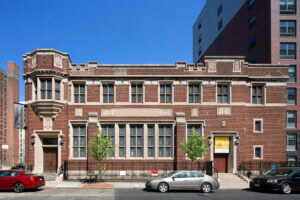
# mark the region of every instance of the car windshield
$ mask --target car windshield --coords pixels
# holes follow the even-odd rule
[[[291,173],[292,173],[293,170],[291,169],[273,169],[271,170],[270,170],[264,173],[263,176],[287,176]]]
[[[163,175],[162,178],[168,178],[175,174],[177,172],[170,172],[170,173]]]

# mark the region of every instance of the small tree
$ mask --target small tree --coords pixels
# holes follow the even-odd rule
[[[99,132],[94,134],[95,138],[89,141],[88,146],[90,152],[94,160],[98,161],[99,165],[99,180],[101,180],[105,172],[106,164],[106,160],[115,150],[115,146],[113,146],[112,138],[108,136],[106,136],[104,130],[100,131],[99,129]]]
[[[210,146],[209,140],[200,136],[200,133],[196,132],[193,129],[191,133],[188,137],[188,139],[183,141],[180,145],[185,153],[187,154],[187,157],[191,159],[191,169],[192,171],[194,159],[195,160],[207,154],[208,148],[209,144]]]

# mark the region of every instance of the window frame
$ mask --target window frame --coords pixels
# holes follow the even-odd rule
[[[164,104],[172,104],[173,102],[173,84],[171,83],[160,83],[159,86],[159,103]],[[167,86],[170,86],[170,91],[168,94],[167,90]],[[170,96],[170,102],[167,102],[167,96]],[[161,88],[163,85],[164,89],[163,94]],[[162,100],[162,99],[164,99],[163,103]]]
[[[198,104],[202,103],[202,83],[200,82],[188,82],[187,89],[188,87],[188,93],[187,91],[188,96],[187,100],[189,104]],[[199,88],[199,90],[197,94],[195,91],[195,86],[198,86]],[[195,102],[195,96],[197,96],[198,94],[198,102]],[[190,91],[190,87],[193,86],[193,89],[191,93]],[[192,96],[192,102],[190,102],[190,96]]]
[[[156,145],[155,147],[156,142],[155,133],[155,124],[147,124],[147,158],[155,158],[156,150]],[[153,156],[149,156],[149,149],[153,149]],[[149,127],[153,127],[153,133],[149,134]],[[153,138],[153,142],[152,146],[151,144],[149,144],[150,139],[149,141],[149,138]]]
[[[174,150],[174,141],[173,134],[174,136],[173,125],[171,124],[158,124],[158,148],[157,146],[158,152],[158,158],[173,158]],[[167,130],[167,128],[170,128],[171,132],[171,135],[168,135]],[[167,145],[167,137],[169,137],[171,141],[170,140],[170,145]],[[160,143],[160,138],[162,137],[164,142],[162,146]],[[160,149],[163,148],[163,156],[160,156]],[[167,156],[167,151],[168,147],[170,150],[170,156]],[[160,134],[161,126],[163,129],[163,134]]]
[[[288,87],[286,89],[286,104],[289,106],[296,106],[297,104],[297,90],[296,88]],[[294,100],[289,100],[290,95],[291,97],[294,96]],[[289,94],[289,91],[294,91],[294,94]]]
[[[295,132],[287,132],[287,136],[286,134],[287,140],[286,147],[286,151],[297,151],[297,133]],[[289,135],[295,136],[294,137],[294,139],[290,140],[289,139]],[[289,144],[289,142],[294,142],[294,144]]]
[[[256,133],[263,133],[263,119],[253,119],[253,132]],[[256,122],[260,122],[260,130],[257,130],[256,127]]]
[[[253,157],[253,159],[258,160],[262,160],[263,158],[263,145],[254,145],[253,148],[254,152]],[[256,153],[256,149],[259,148],[260,148],[260,157],[257,157]]]
[[[115,97],[116,99],[115,83],[107,82],[109,83],[102,83],[102,103],[105,104],[114,104],[116,101]],[[111,85],[113,89],[112,94],[109,89],[110,89],[110,87]],[[104,92],[104,88],[106,87],[107,88],[107,92]],[[108,97],[112,96],[112,102],[110,102],[110,98]],[[105,97],[106,95],[107,101],[107,102],[104,101]]]
[[[53,98],[52,92],[53,88],[52,82],[52,78],[47,78],[43,79],[40,79],[40,99],[43,100],[52,100]],[[51,97],[49,99],[48,95],[49,93]],[[49,89],[49,80],[50,82],[50,86],[51,86]],[[43,93],[44,91],[44,95],[45,95],[43,99]],[[44,89],[43,86],[43,81],[45,85],[44,84]]]
[[[290,83],[295,83],[297,80],[297,69],[296,65],[290,65],[288,68],[288,74],[290,78],[289,79],[287,82]],[[290,72],[290,68],[291,70],[293,67],[294,71],[295,72]]]
[[[252,83],[251,90],[251,104],[254,105],[264,105],[266,102],[266,88],[265,84],[258,84],[254,83],[253,85]],[[259,94],[258,93],[258,87],[261,87],[262,89],[262,93],[261,95]],[[258,103],[258,98],[260,97],[262,98],[261,103]],[[256,92],[256,94],[253,93],[253,89],[255,88]],[[254,97],[256,100],[256,101],[254,104],[253,99]]]
[[[287,119],[286,124],[286,128],[290,128],[292,129],[297,128],[297,111],[295,110],[287,110],[286,113],[286,121]],[[289,112],[290,113],[293,113],[295,117],[291,118],[288,117]],[[296,122],[292,123],[292,122],[289,123],[289,120],[293,120]],[[295,125],[293,126],[289,126],[289,124],[293,124]]]
[[[71,147],[70,155],[71,159],[82,159],[86,160],[87,158],[87,133],[88,135],[87,128],[87,124],[83,123],[73,123],[75,124],[71,124],[71,133],[70,135],[71,139],[71,143],[70,147]],[[82,127],[84,127],[85,131],[85,157],[81,157],[80,154],[80,148],[82,148],[80,144],[80,137],[83,137],[80,134],[80,132],[81,128],[78,131],[78,135],[75,135],[74,132],[74,127],[77,127],[75,126]],[[78,157],[75,157],[74,154],[74,148],[79,148]],[[78,143],[79,145],[74,147],[74,137],[78,137]]]
[[[127,129],[126,124],[116,124],[117,127],[118,125],[118,133],[119,131],[118,136],[118,158],[126,158],[127,154],[126,152],[127,140]],[[120,132],[121,128],[120,130],[121,125],[122,127],[124,126],[125,133],[121,135],[120,133],[122,132]],[[120,138],[123,137],[124,137],[124,145],[120,145],[120,140],[121,142]],[[121,153],[120,148],[124,148],[124,156],[121,156],[120,153],[120,151]]]
[[[217,82],[216,93],[216,102],[219,104],[230,104],[231,100],[231,84],[229,83],[219,82],[218,84]],[[227,86],[227,93],[224,93],[223,91],[224,86]],[[224,96],[226,96],[227,94],[227,102],[224,102],[223,99],[224,101]],[[222,87],[221,93],[219,93],[219,86],[223,86]],[[221,96],[222,100],[221,102],[219,102],[219,98],[217,97]]]
[[[144,84],[142,83],[136,82],[132,82],[130,86],[130,102],[134,104],[143,104],[144,102]],[[138,96],[141,96],[141,102],[138,102],[139,99]],[[141,90],[141,92],[138,91],[138,87],[140,86]],[[133,88],[135,85],[135,93],[133,92]],[[134,96],[135,98],[135,102],[133,102],[134,97],[133,99]]]
[[[115,132],[116,130],[114,122],[113,124],[108,124],[104,123],[106,124],[101,124],[101,131],[104,131],[104,136],[105,138],[109,136],[112,138],[112,146],[115,146],[116,142],[116,134]],[[108,155],[109,158],[114,158],[116,157],[115,153],[116,155],[116,150],[114,153],[113,151],[111,155]],[[113,133],[114,134],[110,135],[109,127],[110,128],[113,127]]]
[[[74,103],[78,104],[82,104],[86,103],[87,93],[87,87],[85,81],[84,83],[82,82],[74,82],[73,85],[73,99]],[[84,95],[84,102],[81,102],[81,96]],[[78,102],[76,102],[76,95],[78,95]],[[76,92],[76,86],[78,86],[78,92]],[[84,88],[84,92],[81,92],[81,88]]]
[[[129,157],[132,158],[145,158],[145,153],[144,149],[145,145],[144,143],[145,134],[144,129],[144,125],[143,123],[141,124],[129,124],[129,135],[130,139],[129,150]],[[139,126],[143,127],[141,128],[143,132],[142,131],[142,135],[138,135],[138,126]],[[142,145],[138,145],[138,137],[141,137],[142,139]],[[135,137],[135,145],[131,144],[131,138],[134,137]],[[141,156],[138,156],[138,148],[141,148],[142,150]],[[135,154],[133,157],[131,154],[131,149],[134,148],[135,150]],[[131,130],[134,125],[135,130],[135,134],[132,134]]]
[[[294,6],[294,9],[289,9],[288,6],[288,0],[280,0],[279,3],[279,8],[280,14],[296,14],[297,10],[297,4],[296,0],[293,0],[294,4],[290,4]],[[285,7],[285,9],[282,9],[282,5],[286,6]],[[282,1],[284,1],[284,4],[281,4]]]
[[[280,20],[280,37],[296,37],[297,29],[296,21],[294,20]],[[289,34],[289,30],[290,28],[294,28],[294,32],[290,33]],[[295,24],[294,25],[294,27],[291,27],[287,26],[291,23]],[[286,25],[285,26],[281,26],[282,23],[286,23]],[[283,32],[281,31],[283,27],[284,29],[285,27],[285,32]]]
[[[283,42],[281,43],[280,44],[280,59],[283,60],[295,60],[297,57],[297,50],[296,43],[294,42]],[[293,46],[295,48],[293,49],[289,50],[289,46]],[[284,44],[285,46],[285,48],[281,48]],[[294,54],[289,53],[291,52],[294,52]],[[285,54],[281,54],[284,52],[285,52]]]
[[[254,16],[250,18],[248,22],[248,30],[251,30],[256,24],[256,16]]]

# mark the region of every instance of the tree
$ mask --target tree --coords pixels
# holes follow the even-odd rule
[[[196,132],[193,129],[191,133],[188,137],[188,139],[183,141],[180,145],[184,152],[186,153],[187,157],[191,159],[191,169],[192,171],[194,159],[195,160],[207,154],[208,148],[208,147],[210,144],[211,143],[207,139],[200,136],[200,133]]]
[[[115,146],[113,145],[112,138],[106,135],[103,129],[101,132],[99,129],[99,132],[94,134],[95,138],[89,141],[88,146],[90,152],[93,159],[99,162],[99,180],[101,180],[105,172],[106,164],[106,160],[115,150]]]

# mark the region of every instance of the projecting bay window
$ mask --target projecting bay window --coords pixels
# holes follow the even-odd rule
[[[172,148],[173,144],[172,137],[172,125],[159,125],[159,149],[158,156],[161,157],[172,157]]]
[[[262,85],[256,85],[252,86],[252,104],[264,104],[264,86]]]
[[[201,85],[199,84],[190,84],[189,87],[189,103],[200,103],[201,93]]]
[[[134,103],[143,103],[143,85],[141,84],[132,84],[131,87],[131,102]]]
[[[103,103],[114,103],[114,84],[105,84],[107,85],[103,85]]]
[[[55,80],[55,98],[56,100],[60,100],[60,81]]]
[[[45,100],[60,100],[60,80],[57,80],[53,78],[47,79],[42,79],[38,78],[37,80],[33,81],[33,87],[32,85],[33,94],[33,98],[31,99],[40,100],[38,99]]]
[[[143,125],[130,125],[130,157],[144,157],[144,153],[143,149],[144,145],[144,134]]]
[[[147,128],[148,136],[148,157],[153,157],[155,156],[154,152],[155,154],[154,148],[155,150],[155,132],[154,125],[148,125],[148,130]]]
[[[230,98],[229,94],[230,96],[229,89],[229,85],[227,84],[218,84],[217,89],[217,102],[220,103],[229,103],[229,96]]]
[[[86,139],[87,141],[86,134],[86,126],[84,125],[73,125],[73,158],[86,158]]]
[[[74,102],[77,103],[85,103],[85,84],[74,84]]]
[[[106,137],[110,137],[112,141],[112,146],[115,146],[115,130],[114,125],[102,125],[102,131],[104,131],[105,138]],[[112,153],[108,156],[110,157],[114,157],[114,152],[110,152]]]
[[[172,85],[170,84],[161,84],[160,87],[160,103],[172,103]]]

